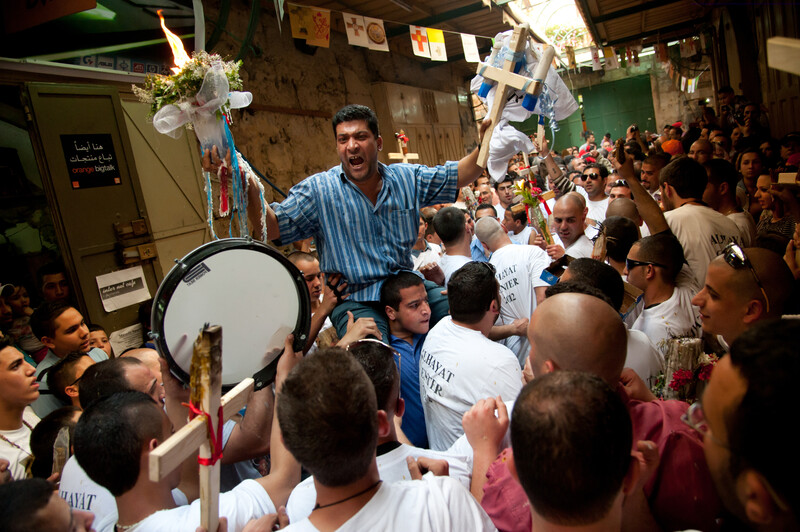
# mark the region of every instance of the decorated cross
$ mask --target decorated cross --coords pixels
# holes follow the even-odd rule
[[[201,524],[206,530],[217,530],[220,477],[220,460],[222,453],[222,424],[238,412],[247,402],[253,391],[253,378],[246,379],[221,398],[221,356],[222,328],[218,326],[205,326],[195,341],[190,373],[190,409],[194,416],[188,423],[151,452],[149,456],[149,479],[155,483],[166,477],[199,449]]]
[[[427,35],[423,34],[421,30],[417,29],[415,33],[411,36],[413,40],[417,42],[420,52],[425,51],[424,43],[427,43]]]
[[[408,153],[408,143],[409,139],[401,128],[400,133],[394,133],[398,143],[399,153],[389,153],[389,158],[393,160],[402,160],[403,163],[408,163],[409,160],[418,160],[420,156],[416,153]]]
[[[359,30],[363,31],[364,30],[364,26],[358,24],[358,21],[356,17],[351,17],[352,22],[347,22],[346,24],[348,28],[352,29],[355,36],[359,36]]]
[[[524,100],[522,105],[530,110],[535,107],[537,98],[541,91],[544,80],[554,56],[554,50],[552,46],[547,46],[543,52],[532,79],[515,73],[516,65],[522,60],[526,42],[529,35],[529,25],[525,23],[515,28],[512,34],[507,55],[502,70],[485,63],[479,63],[477,70],[478,75],[497,83],[491,111],[488,117],[491,121],[491,125],[484,135],[478,157],[477,164],[482,167],[486,167],[489,156],[489,147],[494,128],[502,115],[508,95],[507,91],[511,89],[521,90],[526,93],[526,100],[533,98],[532,105]]]

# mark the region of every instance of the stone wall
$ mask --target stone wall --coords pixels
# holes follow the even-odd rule
[[[345,104],[358,103],[374,107],[370,86],[377,82],[390,82],[449,92],[457,95],[459,85],[466,86],[462,73],[449,64],[433,67],[428,60],[409,58],[393,50],[389,54],[348,45],[346,34],[332,31],[330,48],[296,47],[291,31],[287,14],[279,31],[276,18],[270,9],[264,8],[252,44],[256,52],[245,57],[241,75],[246,89],[254,94],[252,109],[233,112],[232,132],[238,148],[254,166],[285,191],[309,175],[332,167],[338,162],[329,118],[258,110],[259,104],[305,111],[322,111],[331,116]],[[234,36],[224,35],[213,51],[234,58],[238,53],[250,18],[249,5],[239,1],[233,1],[226,29]],[[219,1],[204,2],[207,21],[217,21]],[[476,144],[477,136],[474,126],[463,130],[465,148]],[[332,12],[332,27],[341,22],[341,15]],[[209,36],[215,27],[209,22],[206,32]],[[280,198],[270,191],[270,199]],[[468,116],[469,110],[465,105],[464,116]]]

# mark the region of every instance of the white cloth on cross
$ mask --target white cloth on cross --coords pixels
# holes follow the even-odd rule
[[[488,166],[490,175],[496,180],[505,175],[507,160],[514,154],[525,149],[529,152],[534,148],[527,136],[517,131],[507,123],[511,121],[522,122],[533,114],[549,116],[558,120],[567,118],[578,109],[578,104],[563,81],[551,66],[545,78],[542,92],[533,111],[529,111],[522,107],[522,101],[525,95],[524,91],[515,91],[513,96],[506,102],[500,119],[495,127],[490,145],[489,160]],[[532,49],[530,41],[526,41],[524,56],[525,64],[519,74],[529,78],[532,78],[538,64],[540,52]],[[511,53],[509,47],[513,30],[509,30],[496,35],[495,40],[502,42],[503,47],[492,65],[501,69],[505,60],[505,55]],[[482,99],[488,108],[487,115],[490,113],[497,87],[496,82],[486,98]],[[487,80],[478,74],[471,82],[471,91],[477,94],[482,83]],[[521,135],[529,143],[523,146],[519,145]],[[548,113],[545,101],[552,103],[552,111]],[[502,176],[498,172],[502,166]]]

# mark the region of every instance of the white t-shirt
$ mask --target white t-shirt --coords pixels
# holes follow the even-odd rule
[[[756,236],[756,225],[751,214],[745,210],[741,212],[735,212],[727,215],[727,217],[733,221],[737,226],[740,229],[743,247],[750,247],[755,240]]]
[[[95,520],[97,524],[105,522],[109,516],[113,516],[112,526],[117,520],[118,514],[115,497],[107,490],[90,479],[73,455],[67,461],[62,472],[59,488],[59,496],[66,501],[71,508],[80,510],[91,511],[95,516]]]
[[[702,330],[699,313],[699,308],[691,304],[691,300],[698,291],[698,287],[694,284],[694,279],[688,267],[684,265],[676,280],[676,286],[670,298],[663,302],[645,308],[644,297],[640,295],[634,307],[624,318],[625,323],[630,329],[644,332],[656,347],[666,356],[667,352],[667,342],[670,338],[685,337],[701,338]]]
[[[594,245],[590,239],[583,233],[571,246],[566,247],[558,235],[553,233],[554,244],[565,247],[565,254],[573,258],[591,258]]]
[[[410,456],[416,458],[423,456],[435,459],[445,459],[449,464],[449,476],[459,481],[465,488],[469,490],[472,470],[472,455],[471,448],[468,456],[428,450],[406,445],[401,443],[398,447],[386,453],[377,456],[377,464],[381,480],[385,482],[397,482],[411,479],[406,458]],[[308,477],[295,487],[288,500],[286,507],[291,524],[297,522],[309,516],[313,510],[316,500],[316,491],[313,477]]]
[[[661,353],[650,340],[646,334],[638,330],[627,330],[627,353],[624,366],[633,369],[642,380],[651,388],[655,383],[655,380],[664,369],[664,357]]]
[[[724,215],[708,207],[699,205],[686,204],[678,208],[665,212],[664,215],[670,228],[682,245],[686,260],[694,274],[698,286],[704,286],[708,265],[731,242],[741,243],[740,230],[734,222]]]
[[[73,454],[67,461],[62,472],[62,476],[59,486],[59,496],[66,501],[71,508],[79,510],[91,511],[95,516],[93,527],[96,532],[112,532],[118,519],[118,512],[115,498],[108,490],[91,480],[79,464]],[[177,505],[185,505],[189,503],[183,492],[176,488],[172,490],[173,499]]]
[[[412,255],[413,269],[418,270],[422,267],[434,263],[438,263],[443,249],[437,244],[429,242],[426,242],[426,249],[420,252],[421,253],[417,256]]]
[[[277,511],[269,496],[262,486],[254,480],[245,480],[231,491],[219,494],[219,516],[228,518],[228,532],[240,532],[249,521]],[[139,532],[194,532],[200,525],[200,498],[190,504],[171,509],[159,511],[151,515],[129,530]]]
[[[39,422],[39,418],[35,414],[29,406],[23,410],[23,422],[21,428],[14,430],[0,430],[0,433],[7,441],[0,439],[0,457],[9,461],[9,471],[13,480],[21,480],[26,478],[26,468],[32,459],[32,453],[30,447],[30,440],[31,430]]]
[[[507,245],[500,248],[493,253],[490,263],[495,266],[496,275],[499,285],[501,301],[500,310],[500,324],[507,325],[520,318],[530,318],[536,306],[535,288],[550,286],[541,277],[542,272],[550,263],[550,259],[546,252],[537,246],[525,245]],[[524,366],[525,360],[529,353],[530,346],[527,337],[511,336],[503,341],[504,345],[514,352],[520,363],[520,367]]]
[[[502,222],[504,218],[504,216],[506,209],[499,203],[495,205],[494,204],[495,210],[496,210],[498,219]]]
[[[527,245],[529,242],[530,236],[534,228],[530,226],[525,226],[519,234],[509,232],[508,235],[513,244],[522,245]]]
[[[375,494],[360,510],[336,530],[341,532],[382,531],[422,532],[447,531],[492,531],[496,530],[492,522],[471,494],[456,480],[447,476],[437,477],[428,472],[421,480],[390,483],[383,482]],[[284,530],[295,532],[315,532],[319,530],[307,519],[288,525]]]
[[[594,220],[597,222],[602,222],[606,217],[606,212],[610,198],[607,195],[603,200],[595,201],[587,199],[587,207],[588,209],[587,218]]]
[[[439,265],[443,272],[445,277],[444,287],[446,287],[453,273],[454,273],[464,265],[472,261],[472,258],[460,255],[450,255],[446,253],[440,258]]]
[[[690,289],[676,287],[670,299],[645,309],[643,297],[640,297],[632,312],[627,315],[626,322],[632,330],[638,330],[644,332],[647,336],[665,356],[667,351],[667,341],[672,338],[685,337],[691,337],[700,338],[702,333],[698,309],[689,303],[695,294]]]
[[[461,418],[478,400],[500,395],[505,399],[515,399],[522,387],[522,376],[519,363],[513,352],[503,345],[493,342],[479,332],[456,324],[449,315],[431,329],[422,347],[419,367],[421,400],[425,415],[428,438],[431,449],[443,451],[450,447],[463,432]]]

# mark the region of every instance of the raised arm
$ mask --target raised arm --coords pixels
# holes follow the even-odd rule
[[[295,353],[292,348],[293,335],[289,335],[285,342],[285,349],[278,364],[275,385],[276,394],[274,419],[272,425],[270,447],[271,470],[268,475],[257,480],[267,492],[272,502],[276,508],[285,505],[292,490],[299,483],[301,469],[300,465],[284,445],[277,414],[277,404],[280,400],[280,395],[283,383],[290,370],[302,359],[302,353]]]
[[[458,187],[460,188],[468,185],[474,181],[480,176],[485,168],[478,166],[477,161],[480,148],[486,130],[491,124],[491,119],[485,119],[481,124],[479,130],[479,144],[477,148],[458,162]]]
[[[272,240],[280,238],[280,231],[277,218],[274,212],[268,204],[266,204],[266,214],[262,210],[258,184],[253,176],[248,184],[248,199],[247,212],[248,220],[253,229],[253,237],[258,240],[263,240],[263,235],[261,232],[261,218],[266,215],[266,225],[268,237]],[[204,171],[216,174],[222,162],[218,156],[217,147],[215,146],[210,150],[205,150],[202,155],[202,167]],[[232,168],[231,162],[230,151],[226,154],[225,163],[228,168]]]
[[[569,180],[566,175],[558,166],[555,162],[550,152],[547,139],[543,136],[540,142],[540,155],[545,152],[544,163],[548,175],[553,182],[554,187],[560,190],[564,194],[576,190],[576,185]]]
[[[647,225],[651,234],[656,234],[661,232],[670,230],[669,226],[659,205],[646,189],[641,184],[634,173],[633,166],[633,159],[630,157],[624,157],[624,161],[621,165],[616,156],[612,161],[620,176],[627,181],[632,193],[638,211],[643,220]],[[617,152],[620,153],[622,149],[617,148]]]

